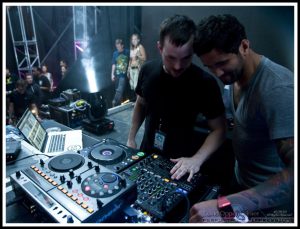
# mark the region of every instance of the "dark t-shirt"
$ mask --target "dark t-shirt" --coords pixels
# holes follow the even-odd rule
[[[50,89],[51,85],[49,79],[44,75],[42,75],[39,77],[38,84],[41,87],[39,88],[43,87],[46,87]],[[47,104],[47,102],[50,97],[50,92],[48,90],[40,89],[41,94],[40,92],[41,97],[40,102],[43,104]]]
[[[31,85],[27,85],[27,87],[26,92],[32,102],[35,103],[39,108],[41,104],[40,100],[41,102],[41,91],[39,85],[33,82]]]
[[[193,64],[179,77],[175,78],[164,72],[161,61],[152,61],[143,65],[139,75],[139,78],[135,93],[144,98],[147,104],[146,107],[145,132],[141,146],[141,150],[150,153],[161,153],[168,157],[175,158],[185,156],[185,157],[194,155],[200,146],[195,143],[194,127],[198,114],[201,113],[208,119],[214,119],[224,113],[224,107],[219,86],[214,78],[200,68]],[[153,147],[154,141],[155,131],[159,129],[161,123],[161,131],[166,134],[164,150],[160,151]]]
[[[10,100],[14,105],[14,114],[17,119],[21,118],[21,117],[25,111],[33,101],[32,102],[32,98],[25,92],[24,94],[20,94],[18,91],[14,91],[11,95],[11,100]]]

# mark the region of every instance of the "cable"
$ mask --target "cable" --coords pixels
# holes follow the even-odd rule
[[[15,163],[16,162],[29,158],[34,156],[41,155],[46,156],[50,158],[52,157],[54,157],[46,154],[34,154],[32,155],[31,155],[21,158],[17,160],[11,161],[6,163],[6,165],[10,165]]]

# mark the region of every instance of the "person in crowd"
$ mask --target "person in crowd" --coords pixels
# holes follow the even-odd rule
[[[40,86],[33,81],[33,77],[32,74],[28,73],[27,72],[26,77],[27,86],[26,91],[27,95],[30,97],[31,101],[32,101],[37,105],[35,106],[40,107],[41,103],[40,101],[41,97],[41,93]]]
[[[267,212],[281,211],[280,217],[288,217],[293,213],[294,167],[294,92],[293,73],[286,68],[274,62],[265,56],[254,51],[250,46],[250,42],[247,38],[244,26],[233,15],[225,14],[223,15],[211,16],[201,20],[197,27],[197,35],[195,41],[195,52],[205,66],[226,85],[230,85],[230,96],[234,118],[234,123],[232,141],[234,151],[236,158],[234,178],[230,190],[220,198],[201,202],[196,204],[191,208],[189,222],[224,222],[231,221],[246,222],[250,220],[255,220],[256,215],[265,216]]]
[[[49,71],[48,73],[48,66],[46,65],[42,65],[42,74],[45,75],[48,79],[50,83],[50,91],[52,92],[54,88],[54,83],[52,75]]]
[[[60,67],[65,66],[67,69],[67,65],[68,66],[66,61],[64,60],[60,60]]]
[[[40,100],[41,104],[47,104],[50,97],[51,96],[50,91],[51,85],[48,79],[44,74],[43,76],[42,70],[39,66],[36,70],[36,72],[38,79],[38,84],[40,87],[41,92],[41,96]]]
[[[27,86],[27,82],[23,79],[19,79],[16,83],[16,89],[11,95],[8,111],[7,124],[11,125],[15,125],[19,119],[20,119],[27,108],[31,108],[29,107],[34,103],[31,97],[27,94],[26,90]]]
[[[136,100],[135,91],[134,93],[137,84],[139,72],[143,63],[146,61],[146,54],[144,46],[140,43],[140,35],[135,33],[131,35],[131,36],[130,57],[128,71],[127,71],[130,87],[133,92],[134,95],[132,96],[134,101]]]
[[[193,53],[193,44],[195,35],[196,25],[191,19],[184,15],[176,15],[167,18],[161,23],[159,40],[157,45],[162,59],[145,62],[141,68],[136,89],[137,99],[134,108],[132,120],[127,142],[127,146],[137,148],[135,137],[142,123],[145,121],[145,130],[140,149],[147,153],[158,153],[170,159],[174,163],[174,167],[170,171],[172,179],[179,179],[186,174],[189,182],[195,173],[199,171],[204,162],[221,146],[225,138],[226,126],[223,101],[220,88],[214,78],[199,67],[192,63]],[[202,145],[198,144],[194,129],[197,117],[201,113],[206,117],[210,131]]]
[[[114,98],[112,102],[112,107],[117,106],[121,104],[126,86],[128,82],[127,79],[127,74],[129,59],[129,50],[124,48],[124,44],[122,39],[116,39],[115,44],[116,49],[113,53],[112,62],[111,81],[115,83],[115,93]]]
[[[16,83],[19,78],[18,76],[10,72],[9,68],[6,68],[6,95],[8,95],[12,93],[15,89],[16,87]]]
[[[61,79],[65,79],[63,78],[66,76],[67,70],[68,72],[67,66],[63,65],[61,67]]]

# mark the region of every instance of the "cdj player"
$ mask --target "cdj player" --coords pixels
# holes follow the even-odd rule
[[[168,159],[156,154],[149,155],[121,144],[113,139],[104,139],[95,145],[83,149],[75,153],[66,152],[47,160],[43,161],[21,170],[11,175],[12,184],[17,196],[23,196],[32,212],[32,205],[40,218],[45,218],[44,222],[73,223],[92,223],[111,222],[116,223],[129,222],[144,223],[169,222],[176,223],[186,219],[191,205],[206,195],[207,187],[205,183],[207,177],[199,172],[195,174],[190,182],[186,181],[187,175],[179,180],[170,180],[170,170],[175,164]]]
[[[48,215],[52,222],[66,223],[105,222],[109,222],[110,218],[124,207],[132,203],[136,198],[136,184],[128,180],[108,169],[76,153],[65,153],[44,162],[42,159],[38,165],[33,165],[29,168],[17,172],[11,176],[14,189],[17,193],[23,194],[37,205],[38,210]]]

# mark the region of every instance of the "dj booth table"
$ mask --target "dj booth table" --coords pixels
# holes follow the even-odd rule
[[[33,165],[39,166],[40,160],[46,161],[48,158],[35,149],[25,141],[22,141],[22,150],[18,158],[26,158],[17,162],[6,166],[6,223],[40,223],[40,221],[30,213],[31,208],[22,204],[23,198],[14,192],[11,184],[9,176],[21,170],[28,168]],[[133,104],[128,104],[126,109],[112,110],[108,112],[108,118],[114,121],[115,125],[115,130],[100,135],[96,135],[83,130],[83,147],[86,148],[90,147],[100,142],[104,139],[113,139],[122,144],[126,144],[128,133],[130,127],[132,114]],[[43,120],[42,124],[46,129],[52,127],[58,127],[62,130],[67,130],[71,129],[53,120]],[[215,187],[211,187],[210,190],[205,190],[205,194],[206,198],[212,198],[218,191]],[[143,125],[137,135],[137,144],[139,145],[142,139]],[[130,180],[133,176],[132,171],[123,170],[131,175]],[[146,167],[146,161],[141,161]],[[158,165],[158,169],[162,165]],[[203,195],[200,199],[204,197],[204,192]],[[28,157],[28,156],[33,155],[35,156]],[[80,127],[75,129],[81,129]]]

